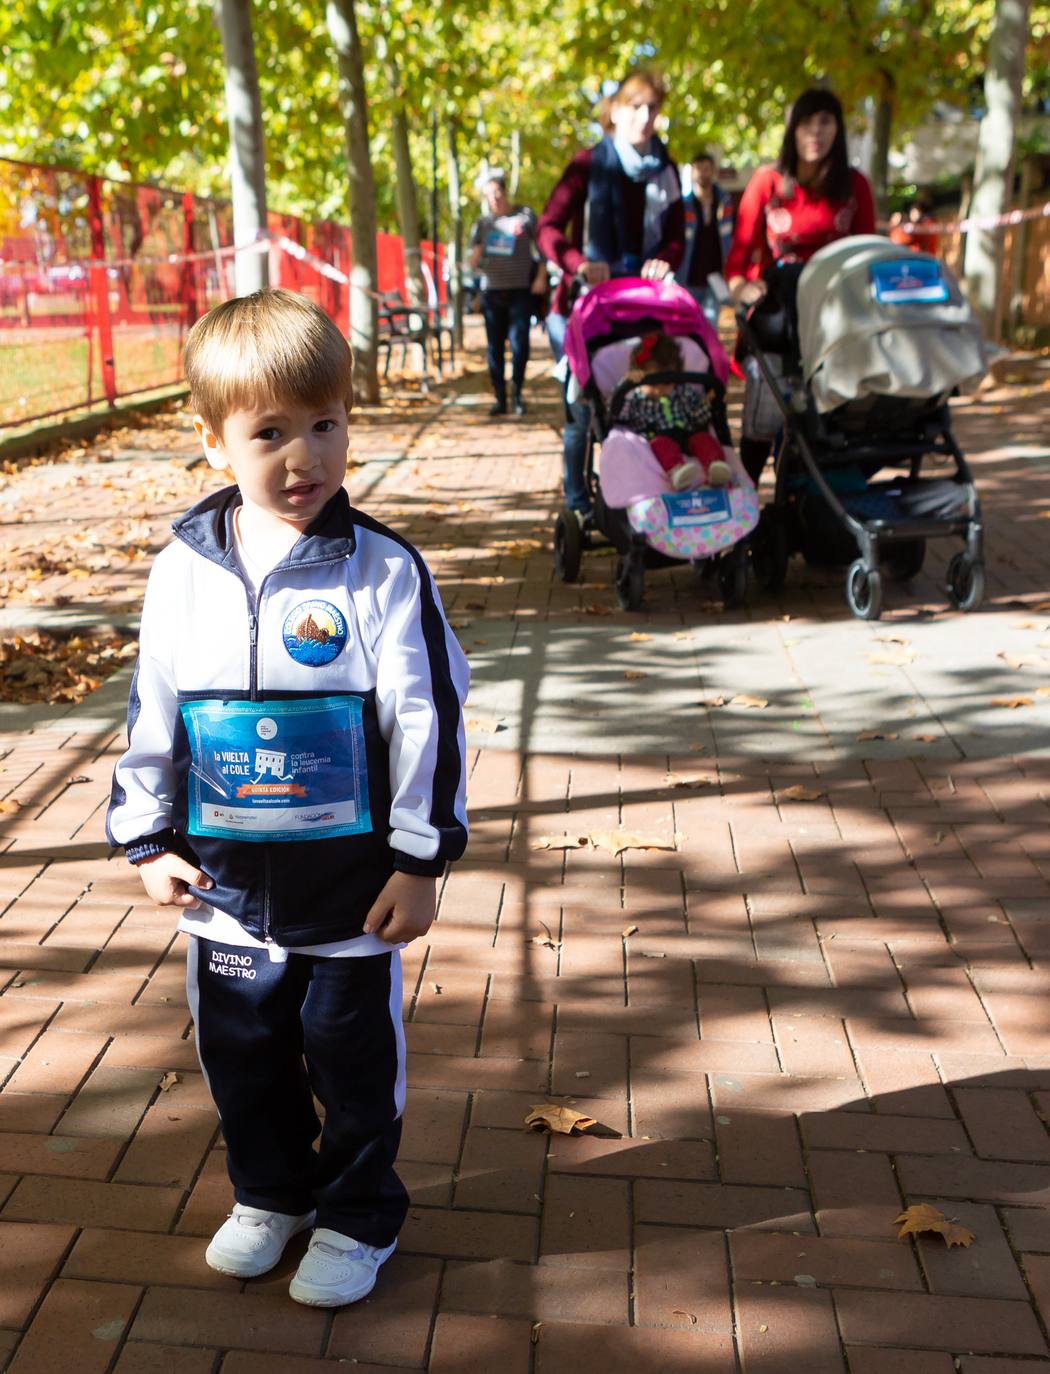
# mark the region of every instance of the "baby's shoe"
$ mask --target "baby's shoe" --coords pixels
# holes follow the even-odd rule
[[[707,466],[707,481],[713,487],[724,487],[729,485],[731,477],[730,465],[724,460],[716,459]]]
[[[702,465],[694,458],[690,457],[685,459],[670,470],[668,476],[672,486],[675,491],[689,490],[704,483],[704,471]]]
[[[362,1299],[372,1291],[380,1267],[394,1251],[397,1240],[385,1247],[370,1246],[338,1232],[324,1228],[316,1228],[313,1233],[309,1246],[289,1287],[289,1294],[294,1300],[307,1305],[325,1307],[341,1306]]]
[[[206,1263],[217,1271],[240,1278],[251,1278],[266,1273],[276,1265],[290,1239],[298,1233],[311,1227],[315,1219],[315,1212],[297,1216],[262,1210],[236,1202],[228,1218],[215,1234],[205,1253]]]

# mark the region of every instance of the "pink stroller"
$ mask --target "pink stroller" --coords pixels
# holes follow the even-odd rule
[[[596,286],[577,300],[568,324],[565,347],[571,373],[570,385],[590,406],[591,418],[585,477],[593,495],[593,514],[583,526],[575,512],[564,508],[557,517],[554,544],[556,574],[566,582],[577,579],[584,550],[595,531],[617,549],[616,590],[622,608],[634,611],[643,603],[645,570],[684,561],[716,572],[726,609],[740,605],[747,593],[747,552],[743,541],[759,521],[758,496],[731,446],[725,410],[725,382],[730,366],[718,338],[691,295],[677,284],[622,277]],[[638,383],[627,378],[629,359],[641,336],[657,330],[678,338],[684,371],[649,373],[645,383],[694,385],[706,392],[711,406],[713,435],[722,446],[732,476],[728,487],[676,491],[645,437],[617,424],[625,398]]]

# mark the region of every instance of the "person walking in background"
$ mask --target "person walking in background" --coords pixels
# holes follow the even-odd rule
[[[524,414],[523,386],[530,350],[530,328],[534,304],[532,292],[542,270],[544,280],[537,289],[545,289],[545,268],[538,264],[535,243],[535,213],[525,205],[512,205],[506,193],[505,173],[491,168],[481,173],[476,184],[487,209],[475,224],[470,237],[469,266],[481,272],[480,297],[487,338],[487,360],[495,401],[489,413],[494,416],[507,413],[505,349],[509,338],[511,353],[511,404],[514,414]]]
[[[777,163],[760,168],[750,179],[739,204],[734,235],[725,270],[730,293],[737,304],[758,305],[772,291],[789,313],[794,311],[793,292],[784,288],[782,268],[802,265],[821,248],[843,237],[875,233],[875,203],[867,177],[850,167],[842,107],[836,96],[826,89],[814,88],[805,91],[790,109]],[[750,432],[748,417],[761,413],[757,395],[763,384],[753,359],[745,359],[745,424],[739,455],[756,485],[772,447],[772,436]]]
[[[932,201],[927,194],[920,194],[909,204],[904,212],[897,212],[891,216],[889,236],[891,241],[921,252],[937,255],[941,236],[937,229],[937,220],[934,214]]]
[[[685,230],[685,248],[682,262],[676,274],[676,280],[690,291],[710,323],[717,327],[720,306],[707,280],[712,274],[721,274],[723,266],[723,228],[725,220],[731,215],[731,203],[728,196],[717,183],[717,163],[710,153],[702,151],[695,154],[691,162],[691,187],[683,202]]]
[[[628,75],[598,113],[604,136],[596,146],[576,153],[552,192],[538,222],[537,239],[540,252],[563,272],[546,322],[554,356],[561,359],[565,331],[574,293],[581,283],[589,287],[614,277],[639,276],[662,280],[672,276],[681,261],[684,248],[684,221],[678,170],[653,130],[667,92],[661,76],[641,70]],[[563,451],[563,479],[566,505],[583,517],[589,513],[592,501],[584,479],[590,407],[567,396]]]

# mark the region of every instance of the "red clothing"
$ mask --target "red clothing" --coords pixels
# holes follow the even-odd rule
[[[790,196],[781,196],[781,176],[774,166],[767,166],[756,172],[747,185],[738,208],[733,241],[725,265],[725,278],[743,277],[754,281],[774,262],[782,260],[804,262],[828,243],[854,234],[874,234],[876,226],[874,201],[869,181],[859,171],[852,170],[852,194],[847,201],[831,201],[819,194],[798,185]]]
[[[540,252],[562,269],[564,275],[553,298],[551,311],[567,316],[569,310],[568,298],[572,278],[586,258],[582,250],[584,214],[587,201],[593,150],[585,149],[575,155],[551,193],[537,225],[536,240]],[[664,220],[662,241],[654,254],[676,270],[682,259],[685,242],[685,226],[682,200],[678,199],[669,206]],[[623,197],[626,237],[632,241],[642,244],[645,204],[645,184],[632,181],[624,175]]]

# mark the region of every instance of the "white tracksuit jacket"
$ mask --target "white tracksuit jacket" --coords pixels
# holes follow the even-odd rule
[[[469,678],[468,664],[446,621],[431,575],[418,551],[395,533],[350,506],[345,490],[338,493],[283,561],[264,578],[256,599],[240,575],[232,540],[232,512],[241,499],[235,486],[208,497],[174,525],[176,540],[158,555],[146,590],[139,655],[128,704],[129,747],[116,766],[106,831],[134,863],[165,850],[178,852],[200,865],[216,886],[197,895],[233,916],[254,936],[292,946],[357,936],[371,905],[393,870],[433,876],[464,851],[467,837],[462,709]]]

